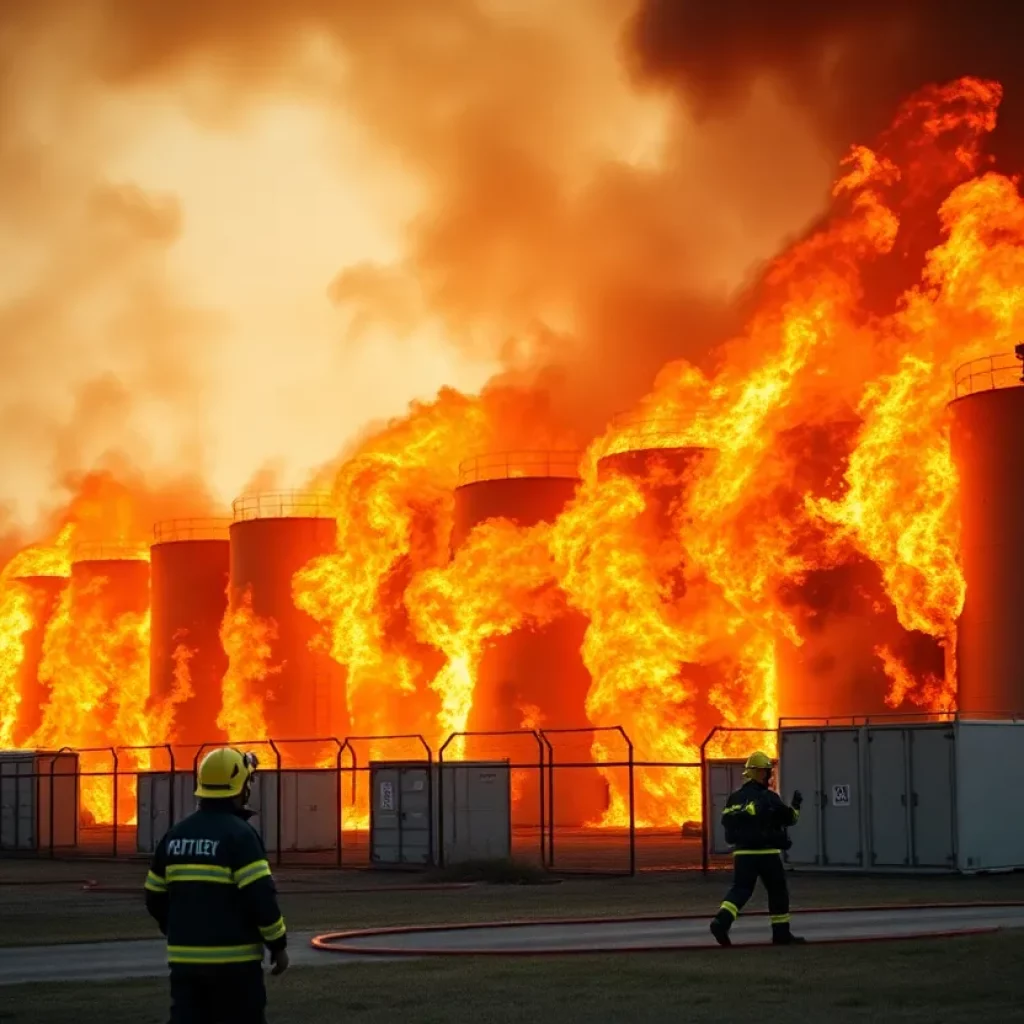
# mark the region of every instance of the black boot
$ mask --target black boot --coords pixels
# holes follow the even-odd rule
[[[733,919],[731,915],[726,910],[721,910],[718,915],[714,918],[710,924],[710,931],[720,946],[726,947],[731,946],[731,941],[729,936],[729,932]]]
[[[772,924],[772,944],[781,945],[804,944],[808,941],[804,937],[795,935],[791,932],[790,926],[787,922],[786,924]]]

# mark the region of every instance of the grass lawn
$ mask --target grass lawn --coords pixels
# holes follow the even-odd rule
[[[277,873],[283,911],[290,927],[332,930],[401,924],[458,922],[577,916],[626,916],[635,914],[713,912],[728,885],[729,875],[717,872],[706,878],[697,872],[614,879],[574,879],[555,885],[520,886],[481,885],[461,890],[441,889],[423,892],[393,891],[396,885],[416,883],[416,876],[395,876],[366,872],[304,871],[292,869]],[[36,862],[0,862],[0,946],[158,936],[142,905],[143,865],[40,864]],[[986,877],[880,878],[793,875],[789,878],[794,909],[802,907],[928,902],[1024,900],[1024,873]],[[80,883],[87,878],[134,888],[131,893],[84,892]],[[764,909],[763,891],[759,889],[750,907]]]
[[[1004,1022],[1024,1019],[1019,993],[1019,973],[1024,951],[1024,932],[1008,931],[998,935],[956,939],[814,947],[510,960],[472,959],[419,961],[295,969],[281,979],[268,978],[272,1024],[322,1024],[354,1021],[363,1024],[547,1024],[660,1024],[734,1022],[747,1019],[838,1024],[867,1021],[972,1024],[980,1020]],[[166,1020],[166,982],[156,981],[30,985],[0,988],[0,1023],[18,1024],[161,1024]]]

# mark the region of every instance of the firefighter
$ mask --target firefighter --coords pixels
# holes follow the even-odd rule
[[[173,826],[161,840],[153,856],[145,884],[146,906],[167,939],[171,997],[170,1024],[265,1024],[266,993],[262,967],[265,946],[269,949],[273,975],[282,974],[289,966],[285,923],[278,905],[276,890],[263,841],[247,820],[253,814],[246,807],[257,762],[254,755],[222,747],[207,754],[199,767],[196,794],[200,809]]]
[[[792,845],[786,829],[797,822],[803,797],[798,790],[794,793],[790,807],[769,786],[774,766],[770,758],[758,750],[747,759],[743,774],[748,781],[729,797],[722,818],[727,842],[734,848],[734,882],[709,928],[720,946],[731,946],[729,934],[732,924],[750,898],[759,877],[767,891],[773,943],[783,945],[802,943],[807,940],[791,933],[788,889],[781,853]]]

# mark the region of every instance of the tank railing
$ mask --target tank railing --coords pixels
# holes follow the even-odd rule
[[[636,825],[634,773],[634,746],[629,736],[621,725],[609,726],[590,726],[571,728],[538,729],[537,732],[547,748],[549,761],[547,778],[549,790],[547,803],[548,821],[548,865],[554,868],[555,814],[555,752],[551,737],[605,733],[617,733],[625,743],[626,756],[629,828],[629,876],[634,876],[636,872]],[[560,767],[586,767],[594,769],[620,767],[616,762],[591,762],[576,764],[561,763]]]
[[[537,478],[579,479],[582,451],[573,449],[565,450],[510,451],[474,456],[461,462],[458,469],[458,485],[504,479]]]
[[[710,869],[710,831],[713,826],[708,796],[708,779],[707,774],[708,762],[707,749],[715,737],[721,735],[744,734],[754,733],[771,735],[777,737],[777,730],[769,727],[736,727],[719,725],[712,728],[701,744],[700,749],[701,816],[701,871],[706,875]]]
[[[73,545],[71,549],[71,564],[92,561],[149,561],[149,544],[145,542],[107,541],[86,541]]]
[[[1020,357],[1012,353],[1004,352],[981,357],[961,364],[954,372],[954,397],[958,398],[980,392],[1020,386],[1022,382],[1022,367]]]
[[[425,756],[421,759],[396,759],[395,763],[418,764],[426,762],[427,770],[428,805],[431,809],[428,824],[428,841],[431,854],[434,848],[434,831],[432,807],[433,791],[433,782],[431,766],[433,762],[433,751],[422,734],[389,734],[387,735],[366,735],[348,736],[339,747],[336,765],[339,776],[339,842],[337,858],[337,866],[342,867],[342,851],[344,840],[344,815],[341,780],[341,773],[346,770],[352,772],[352,805],[355,806],[357,801],[357,780],[359,771],[371,772],[373,762],[368,761],[366,768],[359,768],[357,755],[352,743],[363,742],[378,744],[388,741],[413,741],[423,748]],[[368,775],[368,810],[370,830],[369,842],[371,855],[373,848],[373,823],[371,782]],[[351,768],[343,768],[341,759],[346,749],[350,753],[352,760]],[[400,857],[402,836],[399,831]]]
[[[541,865],[545,865],[545,777],[544,741],[536,730],[526,729],[517,730],[475,731],[452,732],[440,747],[437,754],[438,768],[438,866],[444,867],[444,755],[449,746],[458,739],[464,739],[490,737],[533,737],[537,745],[538,757],[536,766],[539,774],[540,847]],[[526,764],[520,766],[509,762],[510,771],[516,767],[534,767]]]
[[[330,492],[312,491],[278,491],[243,495],[233,501],[232,506],[233,522],[239,522],[267,518],[335,518],[335,509]]]
[[[179,518],[160,521],[153,524],[153,543],[158,544],[179,541],[202,540],[214,540],[221,541],[229,539],[229,529],[232,519],[225,517],[220,518]]]

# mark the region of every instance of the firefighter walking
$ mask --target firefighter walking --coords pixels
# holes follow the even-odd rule
[[[209,752],[199,767],[196,791],[200,809],[171,828],[161,840],[153,856],[145,884],[146,906],[167,939],[171,997],[170,1024],[265,1024],[266,995],[262,966],[265,947],[269,950],[275,976],[288,969],[287,934],[264,844],[248,820],[252,813],[246,809],[257,758],[227,747]]]
[[[783,945],[802,943],[806,940],[791,933],[789,895],[781,852],[791,846],[786,829],[797,822],[802,799],[799,791],[794,793],[790,807],[769,786],[774,766],[772,760],[762,752],[756,751],[747,759],[743,774],[748,781],[729,797],[721,819],[728,844],[733,847],[734,863],[733,883],[709,928],[720,946],[731,946],[729,931],[760,879],[767,890],[773,944]]]

